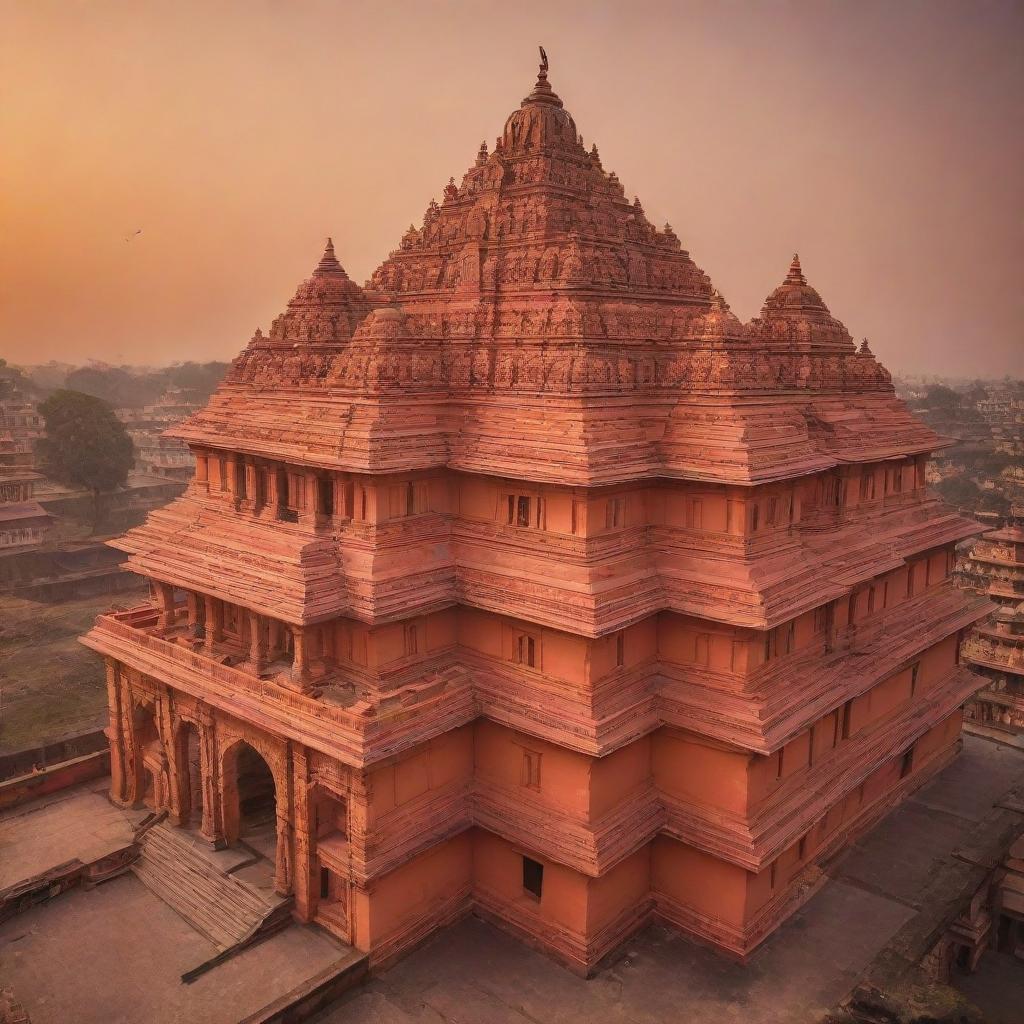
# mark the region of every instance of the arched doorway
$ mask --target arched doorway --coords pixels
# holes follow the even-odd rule
[[[181,826],[198,829],[202,824],[204,803],[203,798],[202,771],[199,734],[196,726],[190,722],[183,722],[178,732],[177,743],[177,760],[179,776],[179,796],[181,811]]]
[[[223,777],[225,837],[230,844],[241,840],[272,862],[276,861],[277,840],[276,786],[272,771],[263,756],[247,742],[239,741],[226,752],[224,760]]]
[[[137,805],[144,805],[154,810],[161,810],[167,804],[166,781],[166,760],[156,721],[156,709],[153,703],[135,705],[132,716],[132,734],[134,747],[136,780],[135,791],[135,801]]]

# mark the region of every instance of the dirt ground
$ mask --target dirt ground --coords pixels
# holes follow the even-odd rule
[[[23,749],[105,724],[106,699],[103,664],[100,657],[77,642],[77,638],[89,628],[97,615],[115,606],[127,607],[146,598],[144,586],[137,591],[103,595],[50,604],[0,594],[0,754]]]

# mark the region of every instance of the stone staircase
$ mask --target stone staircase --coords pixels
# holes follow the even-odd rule
[[[195,839],[186,831],[155,820],[138,831],[137,840],[140,852],[131,869],[147,888],[166,903],[221,951],[209,963],[220,962],[232,953],[284,927],[290,921],[291,899],[274,897],[271,903],[254,887],[224,871],[195,845]]]

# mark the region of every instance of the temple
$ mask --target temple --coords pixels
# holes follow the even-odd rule
[[[36,500],[34,492],[36,483],[44,478],[35,469],[33,448],[35,440],[43,434],[42,419],[32,404],[15,391],[0,398],[0,557],[12,553],[21,553],[42,547],[52,534],[53,518]]]
[[[197,460],[187,493],[115,542],[152,586],[149,604],[100,617],[83,641],[106,658],[114,801],[167,813],[166,824],[219,848],[250,837],[273,863],[275,888],[299,921],[316,921],[382,966],[458,916],[476,912],[586,975],[632,932],[655,917],[732,954],[746,955],[817,888],[823,863],[949,762],[959,748],[963,704],[982,683],[959,661],[960,636],[991,607],[985,598],[953,585],[954,545],[978,530],[925,489],[926,460],[944,440],[910,416],[866,342],[858,346],[808,281],[797,257],[752,322],[741,323],[668,225],[658,230],[582,136],[550,83],[546,57],[534,87],[457,183],[453,178],[362,288],[349,279],[331,245],[266,334],[258,329],[207,406],[174,430]]]
[[[967,547],[957,566],[957,579],[961,586],[988,597],[996,607],[991,616],[973,628],[962,648],[963,659],[988,683],[965,708],[967,717],[978,726],[1013,733],[1024,733],[1024,507],[1015,507],[1003,526],[987,532]]]

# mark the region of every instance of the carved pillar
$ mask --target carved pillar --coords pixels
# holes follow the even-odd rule
[[[165,691],[164,695],[159,698],[156,705],[157,724],[158,734],[162,745],[164,758],[163,762],[167,775],[164,793],[164,800],[173,821],[179,825],[188,824],[183,815],[183,805],[181,799],[181,777],[182,767],[187,777],[187,762],[183,767],[179,761],[174,731],[173,697],[171,691]]]
[[[105,732],[109,742],[111,781],[110,795],[113,802],[123,805],[125,794],[125,749],[126,739],[124,734],[121,707],[121,693],[118,663],[111,658],[105,657],[106,684],[108,701],[109,719]]]
[[[157,598],[160,611],[158,622],[159,628],[166,629],[172,627],[174,620],[174,598],[173,587],[168,584],[157,581]]]
[[[299,685],[300,689],[306,689],[309,684],[309,670],[307,646],[307,634],[305,626],[296,626],[291,628],[293,639],[293,661],[291,673],[292,680]]]
[[[201,608],[201,600],[199,595],[192,591],[188,591],[186,595],[188,630],[189,635],[193,638],[200,639],[204,636],[203,623],[202,621],[203,615]]]
[[[142,765],[142,751],[138,749],[134,726],[134,711],[130,684],[125,672],[118,672],[120,694],[119,701],[121,717],[121,731],[124,742],[124,781],[122,802],[128,806],[133,806],[138,802],[142,794],[140,783],[143,770]]]
[[[290,749],[291,745],[287,743],[285,754],[275,773],[276,848],[275,867],[275,890],[279,895],[286,896],[291,890],[293,873],[291,856],[292,846],[290,815],[292,804],[292,777]]]
[[[200,705],[197,711],[197,723],[199,739],[201,783],[203,796],[202,817],[200,829],[202,836],[216,848],[222,848],[226,845],[224,840],[222,817],[220,811],[220,782],[216,746],[215,723],[212,709],[205,705]]]
[[[256,612],[249,612],[250,647],[249,652],[249,669],[258,676],[266,666],[267,658],[267,649],[261,617]]]
[[[223,606],[221,602],[209,595],[204,595],[205,613],[205,638],[204,651],[209,656],[213,656],[214,644],[219,643],[223,640]]]
[[[317,891],[313,877],[314,868],[311,833],[312,814],[311,810],[312,790],[309,757],[306,748],[296,745],[292,751],[292,787],[293,797],[294,871],[295,912],[300,921],[307,922],[311,921],[315,913],[314,895]]]

